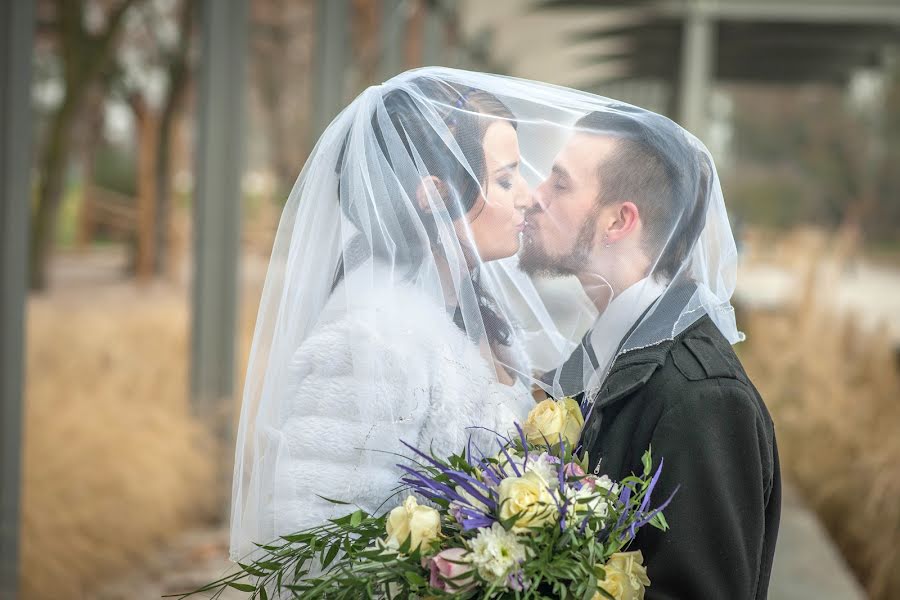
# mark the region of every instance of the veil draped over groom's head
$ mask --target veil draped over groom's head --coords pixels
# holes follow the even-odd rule
[[[442,68],[424,68],[405,73],[366,90],[338,115],[318,141],[287,200],[274,244],[251,349],[238,434],[232,514],[232,539],[263,541],[274,529],[271,516],[257,510],[266,502],[274,466],[285,446],[277,425],[290,417],[291,398],[285,396],[298,367],[291,362],[298,348],[308,343],[316,327],[390,289],[413,289],[446,308],[448,317],[483,356],[502,383],[507,378],[558,396],[600,386],[608,369],[622,353],[670,339],[707,313],[731,343],[739,339],[730,302],[734,287],[737,255],[714,163],[707,149],[691,134],[661,115],[596,95],[534,81]],[[375,346],[360,342],[346,359],[357,376],[351,394],[376,399],[384,381],[404,381],[411,399],[440,375],[440,365],[425,364],[415,356],[388,369]],[[387,415],[374,399],[352,418],[360,424],[386,418],[402,425],[404,414]],[[366,450],[378,450],[383,440],[371,440],[370,448],[356,449],[363,464]],[[432,326],[410,311],[410,327]],[[367,322],[377,329],[380,312],[372,310]]]

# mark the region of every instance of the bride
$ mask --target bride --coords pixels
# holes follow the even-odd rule
[[[516,119],[508,107],[491,93],[437,77],[427,70],[404,75],[367,90],[337,117],[318,142],[289,199],[279,227],[255,333],[238,435],[232,513],[231,556],[236,560],[252,552],[254,545],[319,524],[348,510],[329,501],[329,497],[373,512],[390,507],[401,472],[396,466],[405,450],[400,440],[445,456],[462,450],[470,440],[484,452],[493,452],[491,431],[505,433],[530,410],[529,369],[517,342],[517,325],[495,286],[496,274],[516,268],[505,260],[517,253],[531,194],[522,172]]]

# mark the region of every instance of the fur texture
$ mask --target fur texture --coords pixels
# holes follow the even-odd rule
[[[327,310],[322,314],[341,314],[340,318],[320,324],[292,357],[280,431],[270,433],[278,440],[271,513],[276,534],[293,533],[349,511],[348,506],[336,506],[318,496],[349,502],[371,513],[396,505],[404,494],[397,494],[401,471],[395,466],[412,453],[400,444],[400,440],[442,456],[461,451],[471,435],[475,444],[487,454],[497,451],[496,436],[475,426],[505,434],[525,418],[534,402],[524,384],[511,387],[497,383],[493,368],[441,307],[425,294],[410,287],[396,286],[337,310]]]

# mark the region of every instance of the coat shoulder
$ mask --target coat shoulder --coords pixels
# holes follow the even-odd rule
[[[749,384],[749,378],[730,344],[708,318],[704,317],[694,326],[690,328],[677,338],[671,349],[671,357],[673,365],[684,378],[691,381],[697,381],[709,379],[733,379]]]
[[[662,403],[664,412],[678,405],[679,410],[691,412],[692,408],[707,413],[717,400],[729,403],[741,403],[771,430],[772,421],[763,400],[748,376],[730,344],[708,318],[704,318],[675,340],[663,365],[650,377],[644,391]]]

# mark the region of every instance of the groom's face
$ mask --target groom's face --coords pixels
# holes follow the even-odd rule
[[[527,222],[520,259],[521,268],[526,272],[561,275],[578,274],[585,269],[596,242],[601,190],[599,167],[614,149],[615,140],[611,137],[581,133],[573,136],[555,159],[550,175],[535,191],[534,205],[526,213]]]

